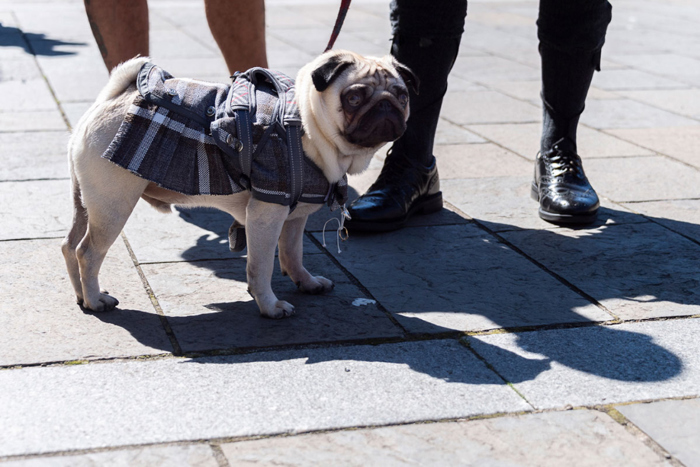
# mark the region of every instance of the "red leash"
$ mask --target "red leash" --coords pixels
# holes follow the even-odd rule
[[[341,3],[336,21],[333,31],[328,44],[324,52],[329,51],[333,46],[339,34],[343,24],[346,15],[350,6],[351,0],[341,0]]]

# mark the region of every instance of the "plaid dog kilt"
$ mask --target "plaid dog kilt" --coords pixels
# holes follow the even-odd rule
[[[115,137],[102,157],[161,187],[187,195],[228,195],[250,190],[254,198],[293,207],[299,202],[326,204],[334,209],[345,203],[347,196],[347,181],[345,177],[337,183],[329,183],[321,170],[303,152],[301,144],[301,121],[294,97],[294,82],[286,75],[256,67],[236,76],[232,86],[187,79],[176,79],[159,67],[147,62],[139,72],[136,82],[139,92],[129,109]]]

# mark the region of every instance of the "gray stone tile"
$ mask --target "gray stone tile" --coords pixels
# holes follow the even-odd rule
[[[650,91],[622,91],[620,94],[631,99],[639,101],[682,115],[697,119],[700,119],[700,89],[683,89],[681,90],[668,90],[662,91],[658,90]]]
[[[640,203],[630,203],[625,205],[628,209],[648,216],[651,220],[660,224],[674,231],[682,234],[700,242],[700,200],[673,200],[671,201],[664,201]]]
[[[697,150],[697,142],[700,138],[700,125],[696,126],[640,129],[628,129],[610,130],[608,132],[618,137],[661,153],[683,161],[700,168],[700,151]]]
[[[49,40],[61,42],[80,42],[90,40],[94,41],[83,5],[78,2],[41,2],[36,4],[18,5],[13,9],[25,34],[29,34],[32,40]],[[61,21],[56,21],[57,17],[61,17]]]
[[[540,149],[541,123],[524,123],[520,124],[482,125],[470,125],[468,128],[476,133],[533,161]],[[609,157],[639,155],[653,155],[651,151],[593,129],[580,125],[577,131],[577,141],[578,149],[585,161],[591,157]]]
[[[484,143],[486,140],[470,131],[451,123],[444,119],[440,119],[438,125],[435,137],[435,144],[438,145],[461,144],[467,144]]]
[[[281,464],[289,466],[340,465],[512,465],[536,467],[570,465],[594,465],[615,467],[621,465],[666,465],[661,458],[608,416],[599,412],[584,410],[555,412],[447,423],[435,423],[354,430],[247,441],[221,445],[230,463],[241,466],[268,464]],[[585,452],[585,461],[581,462],[581,454]]]
[[[473,349],[484,358],[532,404],[539,409],[616,403],[649,399],[700,395],[700,351],[697,334],[700,329],[700,320],[695,319],[648,322],[610,326],[602,326],[473,337],[468,338]]]
[[[638,128],[647,128],[669,126],[682,126],[697,125],[697,121],[693,120],[641,103],[625,99],[611,99],[607,100],[590,100],[587,104],[586,109],[581,118],[581,123],[597,129]]]
[[[495,232],[526,229],[557,229],[564,228],[541,220],[538,214],[538,203],[531,199],[530,195],[532,180],[531,176],[520,176],[516,177],[500,177],[473,179],[441,180],[441,187],[446,200],[473,219]],[[643,217],[620,208],[604,198],[596,222],[588,227],[597,227],[602,225],[647,222]]]
[[[612,158],[604,159],[590,159],[585,162],[586,173],[592,184],[600,194],[618,202],[654,200],[662,200],[700,197],[700,172],[681,163],[662,156],[643,157]],[[624,184],[620,184],[620,177],[623,173],[626,179]]]
[[[441,145],[434,148],[441,180],[488,177],[512,176],[532,172],[532,163],[509,151],[493,144],[481,144]]]
[[[147,467],[155,466],[170,467],[184,466],[199,467],[219,467],[210,445],[202,444],[185,446],[158,446],[121,450],[91,453],[76,455],[64,455],[53,457],[41,457],[9,462],[4,464],[9,467],[79,467],[112,466]]]
[[[700,448],[697,443],[697,439],[700,438],[700,400],[696,399],[689,400],[673,400],[653,402],[648,404],[635,404],[615,407],[628,419],[658,443],[672,455],[688,467],[700,467]]]
[[[535,122],[540,120],[541,110],[533,105],[517,100],[500,93],[492,91],[482,92],[451,92],[449,98],[443,101],[441,116],[451,122],[462,125],[468,124],[493,123]]]
[[[594,75],[592,84],[601,89],[609,91],[615,91],[639,89],[652,90],[687,88],[687,84],[681,82],[632,69],[619,69],[617,70],[608,70]]]
[[[368,425],[404,423],[421,420],[465,417],[480,414],[528,410],[529,406],[471,353],[453,340],[383,345],[294,350],[192,360],[182,359],[23,369],[0,372],[0,424],[8,428],[1,432],[0,456],[187,440],[272,434]]]
[[[67,132],[32,132],[0,133],[0,159],[4,162],[0,170],[0,181],[54,178],[64,178],[69,177],[69,172],[66,151],[69,136]]]
[[[53,98],[46,83],[43,79],[33,79],[35,80],[17,81],[8,81],[0,82],[0,112],[36,111],[56,109],[56,103]]]
[[[675,80],[680,81],[695,86],[700,85],[700,59],[693,58],[671,53],[662,53],[658,54],[648,53],[632,54],[620,56],[616,56],[615,60],[624,64],[659,75],[671,77]]]
[[[0,271],[0,294],[3,298],[3,311],[0,315],[0,339],[3,343],[3,350],[0,354],[0,365],[14,365],[84,359],[123,357],[171,352],[172,348],[122,241],[118,240],[108,254],[102,268],[100,284],[120,300],[118,310],[98,314],[85,312],[76,304],[75,295],[67,274],[58,239],[45,240],[0,242],[0,254],[3,259],[3,267]]]
[[[296,315],[289,319],[271,320],[261,317],[257,306],[247,291],[246,262],[241,259],[226,261],[212,261],[150,265],[143,266],[144,272],[183,350],[187,352],[220,349],[298,344],[401,336],[402,332],[374,303],[360,304],[356,299],[365,299],[366,295],[356,286],[324,255],[307,255],[304,259],[305,266],[312,274],[324,276],[335,283],[334,291],[325,295],[309,295],[299,292],[289,278],[281,275],[277,264],[272,279],[272,287],[279,299],[288,301],[296,307]]]
[[[15,59],[6,59],[0,60],[0,82],[11,81],[31,80],[38,79],[42,77],[41,73],[32,55],[26,55]]]
[[[72,128],[76,128],[77,125],[80,119],[90,107],[94,101],[85,101],[83,102],[72,102],[62,103],[61,106]]]
[[[56,109],[52,110],[28,111],[19,113],[17,112],[0,112],[0,133],[9,132],[44,131],[67,130],[67,126],[60,112]]]
[[[537,80],[541,77],[539,67],[528,65],[524,65],[511,60],[493,56],[466,56],[457,60],[451,73],[453,75],[471,81],[488,86],[491,82],[522,80]],[[469,44],[466,40],[464,44]]]
[[[150,36],[150,54],[156,63],[167,57],[181,58],[198,57],[216,57],[220,56],[220,52],[210,34],[207,34],[209,41],[205,35],[203,40],[200,36],[197,41],[179,29],[162,30]]]
[[[0,216],[3,220],[3,227],[0,231],[0,240],[57,237],[64,236],[70,228],[72,215],[72,199],[70,195],[70,180],[57,180],[55,181],[6,182],[0,183]]]
[[[606,321],[611,317],[561,284],[527,260],[476,227],[472,224],[426,228],[418,227],[380,235],[365,236],[355,235],[344,245],[345,249],[339,256],[334,250],[329,250],[343,266],[366,287],[374,297],[411,333],[437,333],[454,330],[469,331],[498,328],[575,322]]]
[[[245,256],[246,251],[236,253],[229,251],[228,230],[234,219],[228,214],[214,209],[201,209],[173,208],[173,213],[167,214],[156,211],[144,201],[140,201],[126,225],[124,230],[131,246],[140,264],[167,262],[227,259]],[[304,247],[306,254],[319,253],[309,240],[305,240]]]
[[[230,82],[230,74],[222,57],[194,57],[192,58],[165,58],[158,60],[158,65],[162,67],[174,76],[179,77],[185,77],[218,81],[226,82]]]
[[[108,81],[108,72],[99,56],[91,57],[77,56],[68,58],[44,57],[38,57],[39,62],[51,86],[60,102],[85,101],[93,101]]]
[[[650,223],[605,226],[575,231],[569,230],[547,230],[512,232],[505,232],[501,235],[526,254],[591,296],[622,319],[637,319],[696,314],[700,313],[700,294],[698,290],[697,263],[700,259],[700,246],[658,225]]]

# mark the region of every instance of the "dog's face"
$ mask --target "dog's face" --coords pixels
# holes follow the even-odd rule
[[[322,55],[302,69],[297,78],[297,90],[304,128],[317,143],[322,137],[333,146],[341,159],[350,157],[356,159],[348,163],[346,169],[350,174],[363,171],[372,155],[384,144],[397,139],[404,133],[410,110],[408,89],[409,85],[417,92],[418,81],[413,72],[390,56],[380,58],[366,57],[347,51],[331,51]]]

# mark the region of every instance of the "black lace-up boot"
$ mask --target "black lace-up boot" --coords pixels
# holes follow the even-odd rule
[[[581,224],[589,223],[595,220],[599,206],[599,198],[586,177],[582,166],[580,157],[576,154],[575,145],[566,139],[562,139],[553,145],[552,149],[538,154],[535,166],[535,172],[531,195],[540,204],[539,215],[544,220],[555,223],[570,224],[574,223]]]
[[[439,211],[443,205],[436,162],[433,156],[431,166],[426,167],[417,165],[401,155],[390,153],[378,178],[365,194],[352,203],[349,209],[350,219],[346,221],[346,227],[352,231],[365,231],[370,232],[388,231],[400,228],[415,214],[426,214]]]

